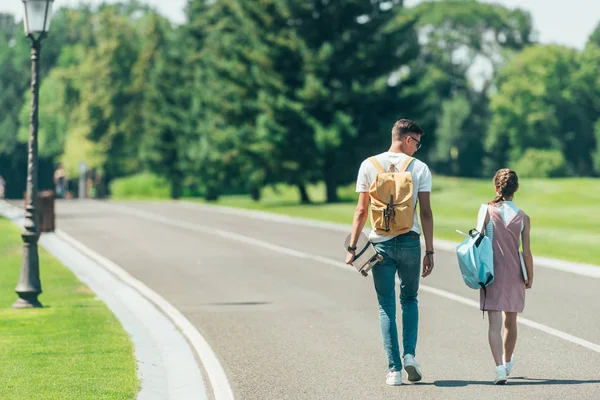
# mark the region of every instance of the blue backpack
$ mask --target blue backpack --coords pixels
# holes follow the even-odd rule
[[[469,235],[457,230],[461,234],[467,238],[456,247],[456,251],[460,270],[462,274],[463,280],[467,286],[473,289],[484,289],[484,300],[486,293],[486,287],[493,283],[494,279],[493,254],[493,248],[491,240],[483,232],[485,219],[488,212],[488,205],[482,204],[480,208],[477,220],[477,228],[469,230]],[[485,309],[485,300],[484,302],[484,311]]]

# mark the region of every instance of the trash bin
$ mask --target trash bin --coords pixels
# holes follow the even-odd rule
[[[36,221],[38,229],[38,232],[54,232],[55,228],[55,195],[53,191],[49,190],[45,191],[37,192],[36,217]],[[26,208],[28,199],[25,193],[24,200],[25,206]]]
[[[38,216],[37,220],[38,222],[39,232],[54,232],[55,228],[55,195],[53,191],[47,190],[49,191],[43,191],[38,193],[37,198],[37,204]]]

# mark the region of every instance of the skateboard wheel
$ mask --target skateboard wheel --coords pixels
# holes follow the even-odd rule
[[[368,275],[368,273],[364,270],[362,270],[361,273],[364,277],[367,277]]]

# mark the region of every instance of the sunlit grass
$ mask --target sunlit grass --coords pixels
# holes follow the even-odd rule
[[[0,218],[0,322],[0,375],[2,379],[0,386],[0,399],[18,400],[23,399],[134,399],[139,389],[139,383],[136,372],[137,367],[132,344],[127,334],[115,317],[103,303],[65,267],[40,247],[40,269],[43,292],[39,300],[45,305],[42,309],[15,310],[10,306],[18,298],[14,290],[18,280],[22,254],[22,246],[19,231],[11,222]]]

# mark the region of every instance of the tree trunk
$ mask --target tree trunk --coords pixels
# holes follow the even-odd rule
[[[173,178],[171,182],[171,198],[176,200],[180,198],[182,194],[182,189],[181,180],[177,178]]]
[[[252,200],[256,202],[260,201],[261,195],[260,189],[255,187],[253,187],[250,191],[250,193]]]
[[[339,200],[337,193],[337,183],[333,181],[329,180],[327,182],[326,180],[326,185],[327,203],[337,203]]]
[[[297,185],[301,199],[301,203],[304,204],[308,204],[312,203],[312,202],[309,196],[305,185],[301,183]]]
[[[219,191],[215,188],[208,187],[206,190],[205,195],[205,200],[210,201],[214,201],[218,200],[219,196]]]
[[[335,173],[328,162],[325,162],[324,175],[326,187],[326,199],[327,203],[335,203],[339,201],[337,193],[337,185],[338,187],[337,177]]]

